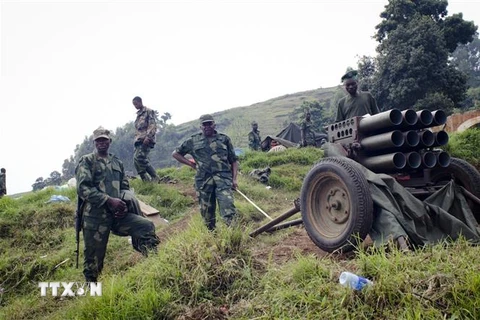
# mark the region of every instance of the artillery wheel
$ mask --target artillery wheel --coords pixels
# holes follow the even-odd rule
[[[363,241],[370,230],[373,222],[373,201],[369,189],[368,183],[363,173],[355,162],[347,158],[332,158],[324,159],[315,165],[308,173],[303,182],[301,193],[301,212],[304,225],[309,236],[314,243],[324,251],[331,252],[338,250],[342,252],[351,251],[355,246]]]
[[[444,168],[436,168],[431,170],[431,179],[432,183],[439,185],[448,183],[453,178],[456,184],[462,186],[477,197],[480,198],[480,174],[477,169],[466,161],[461,159],[452,157],[449,166]],[[480,222],[480,206],[467,198],[467,201],[475,216],[477,222]]]

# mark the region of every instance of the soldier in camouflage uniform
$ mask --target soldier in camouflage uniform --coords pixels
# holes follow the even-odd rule
[[[254,120],[251,124],[252,128],[252,131],[248,134],[249,146],[251,150],[257,151],[261,149],[261,139],[260,134],[258,128],[258,123],[255,121]]]
[[[159,242],[155,232],[154,224],[146,218],[128,211],[126,203],[120,198],[122,192],[129,189],[129,183],[125,177],[123,164],[115,155],[108,153],[111,140],[109,131],[100,127],[94,131],[94,140],[96,152],[82,156],[75,170],[78,197],[84,200],[83,215],[84,261],[84,274],[87,282],[96,282],[99,275],[102,270],[110,231],[121,236],[130,236],[137,239],[137,248],[143,255],[147,255],[149,250],[155,250]]]
[[[305,109],[304,114],[305,114],[305,118],[302,123],[301,126],[301,137],[302,145],[303,147],[310,146],[316,146],[316,141],[315,132],[312,127],[313,125],[311,119],[311,114],[309,109]]]
[[[216,221],[215,214],[217,199],[220,210],[220,214],[226,224],[229,225],[233,222],[236,212],[232,189],[237,189],[237,176],[238,164],[234,149],[230,139],[226,134],[218,133],[215,129],[215,123],[213,117],[207,114],[200,117],[201,128],[202,132],[191,136],[186,140],[173,152],[172,156],[178,161],[191,167],[196,170],[195,185],[200,207],[200,211],[206,225],[209,230],[214,230],[216,226]],[[194,162],[185,158],[185,154],[189,154],[193,157]]]
[[[6,170],[5,168],[1,168],[0,173],[0,198],[7,194],[6,185]]]
[[[134,124],[136,130],[134,146],[135,146],[134,157],[134,165],[138,173],[143,181],[158,181],[158,177],[155,170],[151,165],[149,161],[148,156],[151,150],[155,145],[155,141],[157,128],[156,124],[155,111],[152,110],[144,106],[141,98],[137,96],[131,101],[137,110],[137,116]]]

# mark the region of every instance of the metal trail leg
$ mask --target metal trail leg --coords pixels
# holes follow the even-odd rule
[[[298,204],[298,201],[295,201],[295,207],[291,209],[283,214],[264,225],[250,233],[249,236],[254,237],[263,232],[269,229],[277,224],[282,221],[292,216],[298,212],[300,212],[300,208]]]
[[[279,230],[284,229],[289,227],[298,225],[303,224],[303,219],[302,218],[294,220],[293,220],[282,223],[275,226],[265,231],[270,233]]]

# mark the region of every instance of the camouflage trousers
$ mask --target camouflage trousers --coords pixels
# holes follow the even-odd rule
[[[231,225],[236,215],[236,211],[231,183],[227,184],[222,184],[222,187],[218,187],[214,179],[210,179],[205,183],[203,184],[202,188],[197,189],[197,194],[199,201],[200,211],[206,225],[209,230],[214,230],[216,226],[216,206],[218,200],[219,211],[220,209],[220,215],[228,226]]]
[[[120,236],[132,236],[132,238],[136,238],[136,242],[138,249],[143,255],[147,255],[149,250],[156,250],[159,241],[155,233],[155,226],[151,221],[141,216],[129,212],[126,216],[120,219],[115,219],[110,214],[108,218],[102,218],[94,216],[85,216],[83,224],[84,252],[84,275],[87,282],[96,282],[99,275],[103,268],[105,255],[110,232]]]
[[[139,175],[143,175],[146,173],[151,173],[148,171],[154,170],[149,161],[148,156],[152,148],[150,146],[146,146],[140,143],[136,143],[135,145],[134,158],[134,165],[136,170]]]

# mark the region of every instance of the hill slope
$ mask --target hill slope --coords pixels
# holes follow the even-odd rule
[[[324,104],[332,100],[337,92],[342,90],[338,87],[332,87],[330,88],[321,88],[282,96],[271,99],[248,106],[234,108],[214,113],[213,115],[216,121],[218,130],[227,134],[231,137],[232,141],[236,147],[244,148],[248,146],[247,134],[251,129],[250,123],[254,120],[258,122],[262,137],[269,135],[276,135],[290,122],[299,120],[293,109],[300,107],[303,101],[317,101]],[[177,126],[179,132],[189,133],[191,128],[198,130],[198,125],[197,121],[191,121]]]
[[[234,108],[214,113],[218,131],[229,135],[235,147],[240,148],[248,148],[247,134],[251,129],[251,121],[258,121],[261,137],[264,138],[268,135],[276,135],[290,122],[299,122],[303,114],[301,106],[304,101],[317,102],[324,108],[329,109],[326,113],[333,114],[337,99],[343,96],[344,92],[340,87],[322,88],[282,96],[248,106]],[[163,168],[179,165],[171,156],[174,149],[187,137],[199,131],[199,125],[197,120],[175,125],[169,124],[160,129],[157,135],[157,143],[150,155],[150,161],[155,168]],[[126,171],[134,173],[132,140],[134,135],[133,121],[116,130],[115,135],[110,151],[122,160]],[[93,151],[92,135],[77,146],[73,158],[65,160],[63,166],[63,177],[66,181],[73,176],[75,166],[81,156]]]

